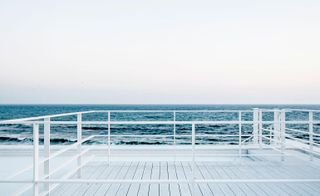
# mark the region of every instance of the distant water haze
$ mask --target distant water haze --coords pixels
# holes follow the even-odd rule
[[[89,1],[32,1],[5,0],[0,2],[0,103],[97,103],[122,104],[126,103],[147,104],[155,103],[164,104],[186,104],[191,103],[208,104],[257,103],[315,104],[320,103],[320,0],[285,0],[255,1],[251,0],[203,1]]]

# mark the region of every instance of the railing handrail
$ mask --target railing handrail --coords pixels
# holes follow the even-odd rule
[[[5,120],[1,120],[0,123],[1,124],[18,122],[31,121],[47,118],[54,118],[59,117],[70,116],[79,114],[98,113],[109,113],[107,112],[114,113],[175,113],[173,112],[180,113],[229,113],[248,112],[252,112],[252,110],[164,110],[158,109],[160,110],[93,110],[76,112],[64,113],[49,115],[39,116],[24,118],[13,119]]]
[[[67,116],[76,115],[80,113],[82,114],[91,113],[95,111],[82,111],[80,112],[75,112],[65,113],[49,115],[40,116],[24,118],[15,119],[3,120],[0,121],[0,124],[4,124],[8,123],[9,124],[17,122],[22,122],[31,121],[47,118],[53,118]],[[32,123],[34,123],[33,121]]]
[[[164,110],[158,109],[160,110],[92,110],[76,112],[64,113],[49,115],[40,116],[23,118],[4,120],[0,120],[0,124],[12,124],[16,123],[19,124],[19,123],[23,124],[29,121],[40,120],[40,119],[51,118],[55,118],[59,117],[70,116],[79,114],[98,113],[151,113],[233,113],[254,112],[254,110],[253,109],[241,110],[216,110],[212,109],[208,110],[191,110],[193,109],[187,110]],[[320,112],[320,110],[302,109],[282,109],[283,111],[288,112],[296,111],[307,112]],[[259,109],[260,111],[265,112],[273,112],[280,109],[274,109]],[[36,122],[39,123],[41,122]]]

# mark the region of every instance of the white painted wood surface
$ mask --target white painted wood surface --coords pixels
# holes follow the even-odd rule
[[[196,161],[195,174],[196,179],[267,179],[288,178],[292,179],[299,178],[320,178],[320,168],[302,161],[288,162],[274,162],[265,157],[257,158],[242,158],[241,161],[237,160],[233,161],[214,162]],[[191,163],[184,161],[143,161],[111,162],[110,166],[105,162],[98,161],[89,163],[82,171],[82,179],[143,179],[147,180],[152,179],[180,179],[178,180],[192,179]],[[192,183],[173,183],[163,184],[137,183],[91,184],[84,183],[80,184],[63,184],[51,193],[51,195],[92,195],[123,196],[141,195],[156,196],[180,196],[191,196],[192,192]],[[199,196],[216,195],[289,195],[320,195],[320,183],[199,183],[195,185],[195,195]]]

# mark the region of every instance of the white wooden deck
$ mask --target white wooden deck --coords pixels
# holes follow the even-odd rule
[[[195,175],[196,179],[309,179],[320,179],[320,167],[315,164],[318,160],[312,163],[294,158],[286,158],[286,161],[281,162],[278,157],[258,156],[256,157],[244,157],[240,159],[237,157],[222,159],[217,158],[217,161],[196,161]],[[109,167],[106,161],[96,160],[89,163],[82,169],[82,179],[146,179],[160,179],[181,180],[192,179],[192,162],[188,161],[163,161],[153,161],[155,160],[143,161],[139,160],[133,161],[112,161]],[[123,183],[119,184],[115,183],[109,184],[105,183],[93,184],[82,183],[74,184],[60,184],[50,195],[88,195],[127,196],[135,196],[140,195],[157,196],[188,196],[192,195],[193,183],[163,183],[159,184],[155,183]],[[194,192],[196,196],[219,195],[284,195],[320,195],[320,182],[269,182],[259,183],[255,182],[237,183],[195,183]],[[76,175],[71,178],[76,179]]]

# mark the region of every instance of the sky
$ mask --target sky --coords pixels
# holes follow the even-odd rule
[[[320,104],[320,0],[212,0],[208,1],[166,0],[157,1],[125,0],[89,1],[75,0],[36,1],[32,0],[0,0],[0,104],[14,103],[39,104],[281,104]]]

